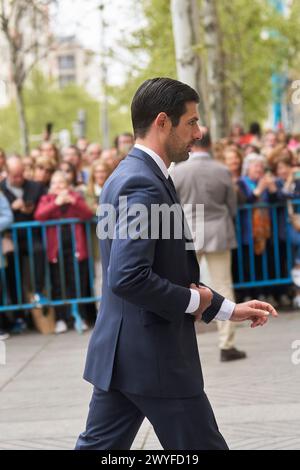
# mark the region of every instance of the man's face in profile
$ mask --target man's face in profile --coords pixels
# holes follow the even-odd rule
[[[11,185],[15,187],[21,188],[23,186],[24,182],[24,170],[23,166],[15,166],[17,167],[10,168],[8,174],[8,179]]]
[[[177,163],[185,160],[189,157],[189,153],[195,141],[202,138],[202,133],[199,124],[199,116],[197,103],[193,102],[188,102],[186,105],[186,112],[181,116],[177,126],[172,126],[168,137],[165,143],[167,155],[170,161]]]

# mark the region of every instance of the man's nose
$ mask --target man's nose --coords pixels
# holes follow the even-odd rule
[[[201,140],[204,134],[207,130],[207,128],[198,124],[197,127],[194,138],[198,140]]]

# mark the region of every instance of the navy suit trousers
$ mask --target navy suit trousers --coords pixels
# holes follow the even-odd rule
[[[192,398],[162,398],[144,397],[114,390],[106,392],[95,387],[93,392],[85,431],[80,435],[76,444],[76,450],[129,450],[145,417],[149,419],[162,446],[166,450],[228,450],[228,446],[220,433],[210,404],[205,393]]]

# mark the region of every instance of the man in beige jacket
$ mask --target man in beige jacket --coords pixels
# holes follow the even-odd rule
[[[236,197],[230,174],[226,167],[219,162],[215,161],[210,153],[211,147],[210,134],[206,133],[201,140],[194,144],[189,160],[178,164],[173,168],[172,177],[182,206],[192,204],[192,209],[185,213],[194,238],[204,231],[203,244],[200,249],[196,247],[199,264],[204,256],[205,258],[212,288],[219,292],[225,297],[234,301],[234,295],[232,286],[231,263],[231,249],[236,248],[236,240],[233,220],[237,209]],[[228,321],[217,321],[219,333],[220,361],[228,361],[246,358],[246,353],[238,350],[234,347],[235,335],[235,323]],[[204,224],[195,218],[195,204],[204,204]]]

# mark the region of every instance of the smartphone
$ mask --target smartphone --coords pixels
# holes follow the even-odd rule
[[[46,124],[46,131],[49,136],[51,135],[53,127],[53,123],[51,122],[50,122]]]

